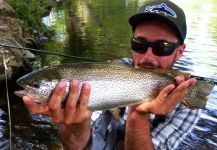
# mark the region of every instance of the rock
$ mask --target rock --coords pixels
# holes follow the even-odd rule
[[[8,13],[15,14],[15,10],[7,3],[3,0],[0,0],[0,9],[1,9]]]
[[[34,54],[28,51],[21,50],[14,48],[10,48],[1,46],[2,45],[6,45],[18,47],[24,47],[34,45],[35,47],[36,43],[34,39],[25,28],[23,28],[21,24],[19,19],[9,16],[2,15],[0,18],[0,82],[4,80],[5,80],[5,69],[7,69],[6,72],[8,78],[10,78],[17,75],[21,71],[25,70],[26,71],[31,71],[32,67],[31,66],[30,58],[32,61],[35,57],[35,55]],[[6,11],[10,13],[14,13],[14,9],[3,0],[0,0],[0,9],[4,9]]]

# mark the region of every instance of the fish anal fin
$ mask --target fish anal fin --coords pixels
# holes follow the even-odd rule
[[[109,112],[113,115],[116,120],[120,119],[120,111],[122,111],[118,108],[113,108],[115,109],[109,109]]]

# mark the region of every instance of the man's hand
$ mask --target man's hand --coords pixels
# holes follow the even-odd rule
[[[91,111],[87,109],[87,105],[89,97],[90,91],[90,85],[84,82],[81,92],[80,96],[79,93],[79,81],[75,80],[71,82],[69,95],[67,99],[66,104],[64,108],[62,107],[61,102],[65,94],[66,87],[66,83],[63,81],[60,82],[55,89],[55,90],[48,103],[46,104],[41,105],[34,102],[28,97],[27,96],[23,97],[23,100],[26,106],[30,113],[35,114],[42,114],[50,116],[52,118],[53,122],[60,125],[59,132],[60,137],[63,141],[64,148],[69,149],[83,149],[87,143],[90,137],[90,130],[91,132],[90,122],[92,113]]]
[[[187,96],[189,87],[196,83],[196,79],[192,78],[185,81],[183,76],[177,76],[176,79],[178,85],[176,88],[174,84],[169,85],[166,87],[161,91],[156,99],[150,102],[148,102],[138,105],[138,108],[137,106],[136,111],[142,112],[151,113],[159,115],[164,115],[173,111],[176,105],[182,101]]]
[[[134,106],[130,106],[129,113],[128,111],[128,116],[126,125],[125,136],[125,146],[124,146],[126,150],[145,150],[143,149],[150,150],[154,150],[153,144],[152,143],[150,127],[150,122],[149,117],[150,117],[148,113],[145,113],[139,112],[135,110],[136,106],[136,105]]]
[[[144,147],[148,150],[152,150],[154,149],[151,138],[150,124],[149,115],[151,113],[159,115],[164,115],[172,111],[178,103],[182,101],[188,93],[188,88],[196,82],[196,79],[190,79],[186,81],[185,81],[183,76],[177,76],[176,79],[178,85],[175,89],[175,85],[169,85],[162,90],[154,101],[148,102],[138,105],[131,106],[129,111],[128,116],[126,127],[125,142],[125,148],[128,149],[144,149]]]

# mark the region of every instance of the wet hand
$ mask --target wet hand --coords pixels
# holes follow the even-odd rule
[[[137,105],[133,105],[135,106],[130,106],[129,109],[126,125],[125,132],[125,146],[124,146],[126,150],[130,150],[135,149],[137,150],[144,149],[144,147],[148,150],[154,150],[153,144],[152,143],[150,125],[150,117],[148,113],[142,113],[138,111],[135,110]],[[140,146],[143,145],[142,147]]]
[[[81,93],[79,96],[79,81],[75,80],[71,82],[70,87],[69,95],[68,96],[65,107],[63,109],[61,102],[65,94],[66,87],[66,83],[62,81],[58,84],[53,93],[48,103],[43,105],[38,104],[32,101],[29,97],[25,96],[23,99],[26,106],[30,113],[35,114],[42,114],[47,115],[51,117],[54,123],[59,124],[60,124],[59,133],[59,135],[63,143],[63,147],[66,149],[83,149],[88,142],[90,138],[91,131],[90,122],[92,113],[91,111],[87,109],[87,105],[90,93],[90,85],[86,83],[84,83],[82,87]]]
[[[136,107],[136,111],[141,112],[151,113],[159,115],[164,115],[173,111],[176,105],[182,101],[187,96],[189,87],[196,83],[196,79],[192,78],[185,81],[183,76],[178,76],[174,79],[176,79],[176,83],[179,85],[176,87],[172,84],[165,87],[159,94],[155,100],[141,104]]]
[[[85,82],[82,88],[80,98],[79,95],[79,81],[75,80],[71,82],[69,95],[67,99],[66,104],[64,108],[62,107],[61,102],[65,94],[66,87],[66,83],[63,81],[60,82],[55,89],[55,90],[52,95],[51,98],[47,104],[38,104],[31,100],[32,99],[27,96],[23,96],[23,100],[29,112],[35,115],[36,114],[42,114],[47,115],[51,117],[54,123],[59,124],[64,124],[68,125],[78,123],[80,123],[84,121],[90,120],[91,115],[92,113],[91,111],[87,109],[87,105],[89,97],[90,91],[90,85],[86,83]]]

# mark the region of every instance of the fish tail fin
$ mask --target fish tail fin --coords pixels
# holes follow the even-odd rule
[[[206,105],[208,99],[211,92],[211,91],[215,85],[211,83],[208,83],[204,81],[197,81],[195,85],[194,85],[189,89],[189,93],[187,97],[183,101],[184,105],[189,108],[194,109],[204,108]]]

